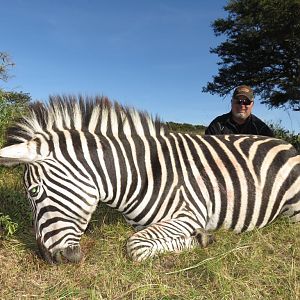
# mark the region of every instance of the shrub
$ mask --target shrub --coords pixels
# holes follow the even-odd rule
[[[204,134],[206,127],[202,125],[194,125],[186,123],[166,122],[168,123],[166,123],[170,131],[174,132],[189,133],[200,134]]]
[[[13,121],[21,116],[25,112],[28,107],[30,100],[30,96],[27,94],[20,92],[21,93],[15,92],[6,92],[0,89],[0,147],[4,142],[4,136],[6,129]]]
[[[275,137],[286,141],[293,145],[300,154],[300,134],[296,134],[285,129],[278,123],[270,123],[272,124],[268,124],[273,131],[275,136]]]

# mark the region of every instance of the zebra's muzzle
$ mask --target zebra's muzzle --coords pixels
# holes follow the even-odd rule
[[[80,246],[79,244],[77,245],[68,246],[67,248],[59,250],[54,253],[53,258],[54,262],[59,264],[64,263],[79,263],[82,259],[83,257]]]
[[[72,263],[78,263],[82,260],[83,256],[81,250],[81,248],[79,244],[69,246],[63,249],[60,249],[53,253],[53,254],[42,244],[40,239],[37,239],[37,243],[39,251],[42,257],[47,263],[51,264]]]

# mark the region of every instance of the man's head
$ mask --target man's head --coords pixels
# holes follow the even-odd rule
[[[235,122],[239,124],[243,124],[249,116],[251,114],[254,102],[254,97],[252,89],[249,86],[243,85],[237,87],[234,91],[231,103],[231,108],[232,116]]]

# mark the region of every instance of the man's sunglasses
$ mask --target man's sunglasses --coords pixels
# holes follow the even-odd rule
[[[252,101],[248,99],[234,99],[234,103],[236,104],[249,106],[247,105],[249,105],[253,102]]]

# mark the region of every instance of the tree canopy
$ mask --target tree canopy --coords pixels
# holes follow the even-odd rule
[[[11,59],[8,53],[4,52],[0,52],[0,80],[5,81],[9,78],[8,71],[9,68],[13,66],[14,66],[14,64]]]
[[[212,82],[208,82],[202,91],[223,96],[229,94],[237,85],[246,84],[252,87],[263,103],[270,107],[282,107],[300,111],[300,0],[230,0],[224,8],[228,13],[227,18],[215,20],[212,26],[216,36],[226,35],[227,39],[216,47],[211,49],[210,52],[218,55],[221,60],[218,64],[219,68],[218,75],[214,76]]]
[[[4,102],[7,105],[17,105],[21,107],[29,106],[28,105],[31,99],[30,95],[28,93],[11,91],[12,92],[4,91],[4,90],[0,88],[0,107],[1,109]],[[9,69],[15,65],[8,53],[4,52],[0,52],[0,80],[5,81],[7,81],[10,77],[8,73]]]

